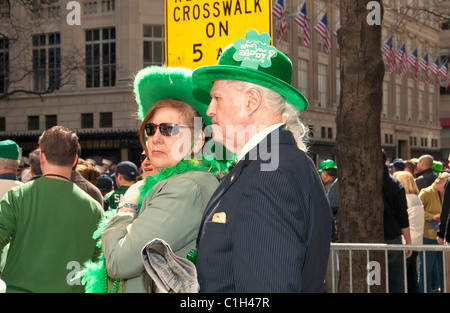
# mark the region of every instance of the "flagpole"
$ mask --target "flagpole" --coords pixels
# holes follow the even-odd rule
[[[289,24],[291,31],[290,30],[291,38],[291,42],[289,46],[289,48],[293,66],[293,73],[297,73],[294,75],[292,75],[292,82],[293,86],[299,86],[298,69],[298,27],[296,27],[296,22],[295,24],[294,19],[290,18],[289,20]],[[294,14],[288,14],[287,17],[289,17]]]

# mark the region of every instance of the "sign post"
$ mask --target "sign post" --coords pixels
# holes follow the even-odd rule
[[[272,0],[165,0],[165,58],[167,66],[178,66],[194,69],[201,66],[217,64],[220,56],[226,46],[233,43],[236,39],[243,38],[248,30],[254,29],[261,33],[266,32],[272,37]]]

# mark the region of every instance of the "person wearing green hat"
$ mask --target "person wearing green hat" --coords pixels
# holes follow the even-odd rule
[[[291,85],[292,73],[292,63],[282,52],[270,45],[271,39],[270,34],[249,30],[243,39],[238,39],[223,50],[217,65],[206,66],[195,69],[193,75],[194,83],[210,93],[212,99],[206,114],[212,118],[212,137],[238,156],[236,165],[222,181],[205,209],[197,242],[198,252],[196,265],[201,292],[323,292],[324,280],[328,259],[332,225],[332,214],[317,169],[307,154],[307,127],[301,122],[299,114],[309,106],[306,98]]]
[[[137,193],[126,193],[119,205],[117,214],[112,213],[108,222],[98,229],[95,236],[101,235],[100,241],[103,251],[103,256],[97,266],[84,269],[82,273],[82,281],[86,286],[88,292],[156,292],[160,291],[148,275],[142,262],[141,251],[146,244],[156,238],[164,240],[178,257],[186,259],[191,250],[195,249],[195,243],[202,214],[207,202],[218,185],[216,174],[227,169],[213,159],[202,155],[205,138],[202,127],[196,127],[196,120],[200,119],[209,124],[206,114],[207,104],[210,99],[209,94],[200,90],[196,93],[196,87],[191,80],[192,70],[183,68],[151,66],[141,70],[135,77],[134,88],[138,109],[138,114],[142,121],[139,133],[141,143],[146,155],[157,172],[146,177]],[[106,271],[109,275],[108,282],[103,279]],[[134,190],[134,185],[128,189]]]
[[[16,174],[20,164],[19,155],[20,149],[16,142],[8,139],[6,140],[0,141],[0,198],[2,198],[6,192],[10,189],[14,187],[22,184],[17,178]]]
[[[337,166],[335,166],[335,162],[332,160],[328,159],[321,162],[321,166],[319,170],[317,171],[319,172],[326,191],[327,194],[329,190],[332,184],[333,184],[337,177]]]
[[[19,157],[20,151],[18,144],[12,140],[8,139],[6,140],[0,141],[0,200],[5,195],[7,191],[15,187],[22,185],[23,183],[17,179],[16,173],[20,163]],[[7,245],[0,254],[0,275],[4,267],[9,245]]]

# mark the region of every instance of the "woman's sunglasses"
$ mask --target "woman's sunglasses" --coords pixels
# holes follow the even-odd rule
[[[174,136],[178,134],[180,130],[178,129],[183,128],[189,128],[189,126],[175,124],[173,123],[162,123],[158,125],[157,125],[153,123],[147,123],[145,127],[145,131],[147,135],[148,136],[152,136],[157,132],[155,131],[159,128],[160,133],[164,136]]]

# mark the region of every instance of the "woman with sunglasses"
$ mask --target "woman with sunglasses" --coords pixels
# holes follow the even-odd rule
[[[194,122],[201,117],[208,124],[206,110],[210,99],[208,94],[194,96],[194,87],[191,80],[191,70],[176,68],[150,67],[140,71],[135,80],[135,89],[136,99],[139,105],[139,115],[143,120],[139,133],[141,143],[147,156],[158,172],[152,176],[147,176],[136,199],[129,198],[127,203],[122,203],[116,215],[111,218],[102,232],[102,225],[98,230],[97,235],[101,232],[102,257],[96,265],[97,273],[84,269],[82,276],[82,282],[86,283],[86,292],[158,292],[157,288],[145,270],[141,255],[143,247],[153,239],[159,238],[167,242],[177,256],[185,258],[195,246],[202,215],[208,201],[218,185],[217,174],[227,169],[227,164],[217,162],[210,158],[193,159],[193,155],[200,156],[205,142],[203,131],[194,127]]]

